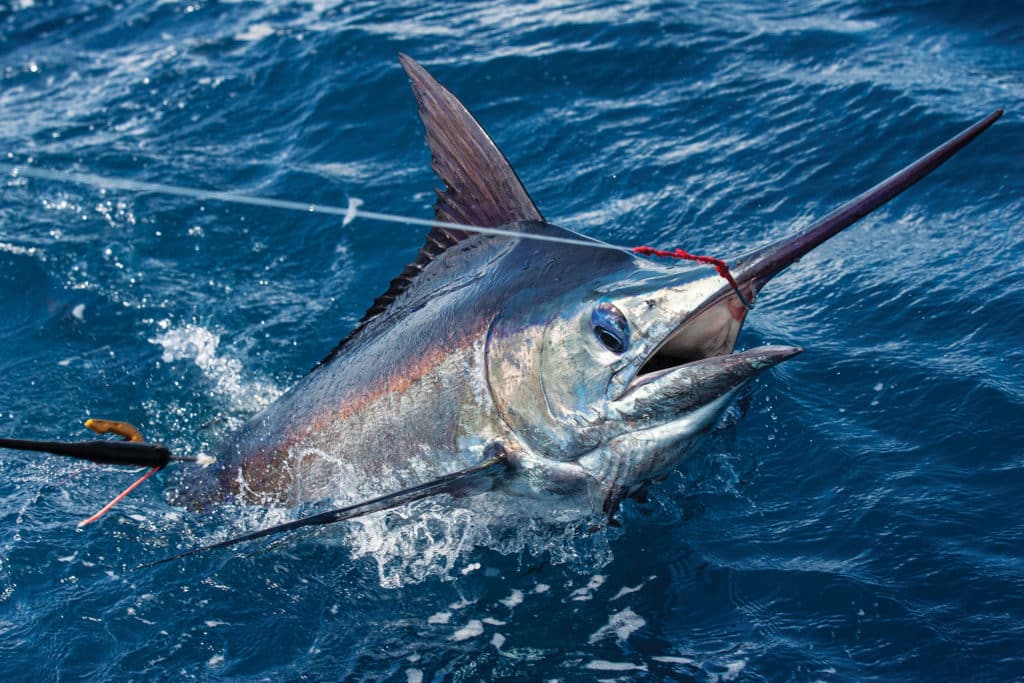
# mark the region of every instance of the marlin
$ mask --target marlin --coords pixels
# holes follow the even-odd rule
[[[409,56],[398,55],[416,98],[435,172],[445,187],[437,192],[434,226],[418,255],[374,302],[357,326],[306,377],[225,440],[214,452],[216,465],[192,471],[172,493],[174,502],[198,509],[227,502],[293,506],[304,502],[332,500],[344,507],[198,549],[185,554],[300,527],[338,521],[441,493],[460,496],[495,490],[509,495],[566,499],[612,518],[624,499],[639,497],[700,446],[736,395],[760,373],[802,352],[799,347],[770,345],[735,352],[742,325],[765,283],[804,255],[923,178],[994,123],[1003,112],[999,109],[806,229],[731,259],[732,284],[702,265],[655,261],[624,249],[581,248],[580,241],[609,246],[547,222],[501,151],[461,102]],[[457,226],[500,227],[516,235],[496,236],[461,230]]]

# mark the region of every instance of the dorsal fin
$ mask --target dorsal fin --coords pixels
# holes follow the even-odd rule
[[[426,141],[432,153],[432,168],[446,186],[446,191],[439,192],[435,208],[435,217],[440,221],[490,227],[521,221],[544,221],[542,217],[508,161],[490,137],[457,98],[439,83],[420,65],[405,54],[399,54],[399,60],[410,79],[413,91],[419,106],[419,113],[426,129]]]
[[[447,187],[444,191],[436,190],[435,218],[439,221],[486,227],[494,227],[522,221],[544,221],[542,217],[503,153],[459,100],[410,57],[400,53],[399,60],[410,79],[426,131],[426,141],[432,153],[432,168]],[[433,260],[447,249],[473,234],[455,229],[432,228],[416,259],[391,282],[388,290],[375,300],[358,324],[314,369],[323,366],[334,358],[349,340],[407,289],[414,278]]]

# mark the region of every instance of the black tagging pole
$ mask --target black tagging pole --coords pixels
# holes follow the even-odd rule
[[[0,438],[0,447],[16,450],[40,452],[86,460],[99,464],[159,468],[166,466],[171,461],[171,454],[168,448],[161,444],[155,443],[103,440],[96,440],[79,442],[41,441],[6,438]]]
[[[79,527],[90,524],[101,517],[144,481],[173,461],[196,462],[204,466],[213,460],[207,456],[174,456],[164,444],[146,442],[138,429],[128,423],[108,420],[90,419],[85,422],[86,427],[100,434],[116,434],[127,440],[95,440],[79,442],[70,442],[0,438],[0,448],[43,453],[85,460],[99,464],[149,468],[148,472],[121,493],[96,514],[80,523]]]

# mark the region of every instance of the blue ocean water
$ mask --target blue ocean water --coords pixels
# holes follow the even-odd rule
[[[165,503],[172,472],[144,486],[95,526],[75,528],[132,480],[132,473],[14,452],[0,452],[0,677],[6,680],[479,680],[1007,680],[1024,677],[1024,369],[1024,175],[1024,5],[951,0],[683,3],[536,2],[524,4],[397,2],[12,2],[0,6],[0,148],[7,161],[330,204],[358,196],[371,209],[429,218],[436,184],[397,51],[409,52],[461,97],[502,147],[543,212],[553,222],[614,243],[678,246],[727,258],[807,224],[999,106],[1008,112],[991,130],[918,186],[812,254],[769,285],[741,335],[741,348],[767,342],[803,345],[808,351],[766,375],[702,453],[654,489],[649,504],[626,503],[619,528],[592,532],[505,513],[496,496],[424,503],[392,516],[135,571],[135,565],[310,511],[224,509],[202,516]],[[145,194],[7,177],[0,208],[0,434],[40,438],[87,438],[79,422],[89,415],[129,420],[182,453],[203,450],[298,379],[342,337],[422,245],[423,230]]]

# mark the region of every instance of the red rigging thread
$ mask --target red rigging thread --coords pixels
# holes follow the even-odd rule
[[[724,260],[708,256],[692,254],[678,247],[673,251],[663,250],[648,246],[638,246],[631,248],[633,252],[641,255],[662,257],[693,261],[701,264],[713,266],[719,275],[726,280],[736,292],[740,292],[738,285],[731,274],[727,265]]]
[[[152,475],[161,470],[164,466],[159,466],[151,469],[123,491],[95,514],[87,519],[79,522],[78,527],[80,528],[90,524],[101,518]]]

